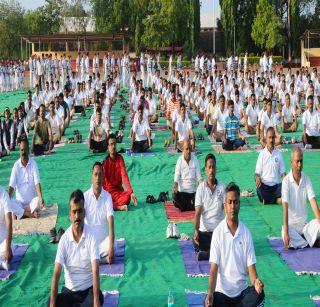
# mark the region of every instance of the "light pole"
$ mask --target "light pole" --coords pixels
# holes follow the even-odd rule
[[[215,0],[213,0],[213,56],[215,53],[215,20],[216,22],[215,13]]]

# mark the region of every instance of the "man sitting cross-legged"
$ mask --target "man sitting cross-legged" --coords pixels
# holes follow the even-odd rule
[[[95,118],[90,124],[89,144],[88,145],[90,150],[94,152],[105,152],[107,149],[107,139],[109,136],[109,126],[107,122],[108,121],[102,121],[102,111],[100,106],[96,108],[95,117]]]
[[[225,150],[235,150],[243,146],[246,142],[246,141],[245,137],[241,134],[240,129],[240,123],[239,119],[235,116],[234,111],[234,103],[231,99],[228,103],[228,107],[229,115],[227,116],[225,120],[222,141],[222,148]]]
[[[305,145],[309,144],[311,145],[313,149],[319,149],[320,147],[320,117],[319,113],[315,110],[314,109],[314,100],[313,96],[309,96],[307,100],[307,108],[303,114],[302,117],[303,135],[302,137],[304,146]]]
[[[196,192],[195,205],[194,237],[194,244],[195,248],[198,252],[198,260],[205,260],[209,259],[211,241],[212,233],[222,219],[223,202],[224,194],[224,185],[216,179],[216,157],[212,154],[208,154],[205,159],[205,167],[206,179],[198,187]]]
[[[195,197],[196,187],[195,183],[197,180],[199,184],[202,182],[200,169],[199,164],[197,157],[191,154],[191,145],[189,139],[185,139],[183,142],[183,154],[178,159],[175,169],[173,189],[173,201],[174,205],[182,211],[189,211],[195,209]]]
[[[51,287],[50,298],[48,304],[49,307],[92,306],[101,306],[104,300],[103,295],[99,288],[99,250],[97,242],[90,228],[84,224],[85,215],[84,200],[84,196],[81,190],[76,190],[71,194],[69,202],[69,217],[71,225],[62,236],[59,243],[55,260],[54,272]],[[58,293],[58,286],[62,268],[64,268],[65,286],[62,287],[61,293]]]
[[[240,191],[238,185],[231,183],[225,188],[224,210],[226,217],[214,230],[212,237],[209,262],[211,263],[208,292],[205,303],[205,307],[220,306],[227,306],[231,307],[236,306],[255,307],[264,305],[264,293],[263,289],[264,285],[259,278],[255,268],[256,260],[254,247],[251,233],[247,227],[240,221],[238,216],[240,208]],[[252,286],[248,286],[247,281],[248,274],[250,279]]]
[[[0,186],[0,269],[9,270],[10,268],[10,262],[12,258],[12,250],[11,246],[12,238],[12,211],[10,199],[6,191]]]
[[[100,262],[111,264],[113,262],[114,250],[114,216],[112,199],[110,194],[103,189],[102,184],[103,177],[102,164],[99,162],[95,162],[93,166],[91,179],[92,185],[90,189],[84,193],[86,214],[85,217],[85,223],[90,227],[99,246]]]
[[[264,149],[259,153],[258,159],[256,165],[255,173],[255,177],[254,177],[257,189],[257,193],[259,200],[265,204],[272,204],[281,203],[281,189],[280,174],[283,180],[285,176],[285,166],[283,158],[281,153],[279,149],[275,148],[275,131],[273,127],[269,127],[266,134],[266,145]]]
[[[137,114],[137,118],[138,119],[133,122],[132,131],[132,136],[131,151],[134,152],[146,152],[146,151],[151,149],[152,148],[152,144],[150,132],[150,128],[147,120],[143,118],[143,114],[144,110],[143,104],[138,106]]]
[[[42,195],[39,172],[37,164],[34,159],[29,157],[29,146],[27,138],[23,138],[20,142],[20,158],[14,165],[11,174],[8,195],[12,198],[15,189],[16,193],[16,200],[12,200],[12,207],[14,215],[19,219],[24,218],[38,217],[38,210],[44,208],[44,201]]]
[[[109,155],[104,159],[103,163],[103,187],[106,191],[110,193],[112,198],[114,210],[127,211],[131,199],[136,206],[137,204],[137,200],[130,183],[123,157],[117,153],[116,148],[116,137],[114,134],[110,134],[108,141],[108,147]],[[122,187],[124,183],[126,190]]]
[[[36,123],[35,122],[34,134],[32,140],[32,144],[31,151],[36,155],[50,154],[54,144],[53,143],[53,139],[51,126],[49,120],[45,118],[45,107],[42,103],[39,108],[39,117]]]
[[[303,166],[303,154],[300,148],[294,148],[291,154],[291,170],[284,179],[282,185],[283,224],[282,235],[285,248],[303,248],[308,246],[313,247],[320,247],[320,212],[316,200],[314,191],[310,179],[302,172]],[[308,198],[315,216],[315,218],[308,223],[308,215],[307,198]]]
[[[178,151],[182,151],[183,144],[184,140],[191,140],[191,147],[193,151],[195,147],[194,134],[194,133],[192,129],[192,125],[190,120],[186,115],[186,108],[184,103],[180,104],[179,116],[178,116],[176,121],[174,130],[175,132],[174,137],[175,135],[174,142],[174,148],[180,150]]]

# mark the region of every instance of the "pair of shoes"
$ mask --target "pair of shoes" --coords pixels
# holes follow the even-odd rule
[[[82,135],[80,134],[76,134],[76,143],[82,143]]]
[[[165,140],[164,145],[164,147],[169,147],[170,145],[170,140]]]
[[[157,203],[157,200],[155,199],[153,195],[148,195],[146,199],[146,203],[150,203],[151,204]]]
[[[123,134],[122,130],[118,130],[120,131],[116,131],[116,143],[122,143],[123,139]]]
[[[209,260],[209,252],[207,251],[199,251],[197,255],[197,260],[200,261]]]
[[[167,191],[165,192],[160,192],[159,196],[158,197],[158,202],[166,202],[169,198],[169,192]]]
[[[49,242],[53,244],[54,243],[58,243],[60,240],[65,231],[64,230],[63,228],[59,228],[58,232],[57,233],[55,227],[50,230],[50,237]]]
[[[76,135],[80,133],[79,130],[74,130],[74,134]]]
[[[120,150],[119,149],[117,153],[125,153],[126,152],[124,148],[121,147]]]
[[[200,141],[204,140],[204,138],[202,134],[200,132],[197,137],[198,140]]]
[[[0,269],[2,269],[8,271],[10,270],[10,263],[6,261],[2,261],[0,264]]]
[[[241,196],[244,197],[253,197],[255,194],[253,190],[244,190],[241,192]]]
[[[70,144],[71,143],[75,143],[75,141],[73,137],[69,138],[68,139],[68,143]]]
[[[191,239],[190,236],[186,235],[188,234],[182,233],[180,235],[180,239],[184,241],[187,241]]]
[[[179,232],[178,227],[176,223],[169,223],[166,230],[166,236],[167,240],[169,238],[176,238],[176,240],[179,236]]]

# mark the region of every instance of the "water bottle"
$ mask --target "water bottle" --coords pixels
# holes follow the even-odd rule
[[[174,305],[174,298],[172,294],[171,295],[171,290],[169,291],[168,300],[168,307],[173,307]]]

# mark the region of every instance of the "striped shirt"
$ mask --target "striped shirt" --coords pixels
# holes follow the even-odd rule
[[[240,124],[239,120],[236,116],[232,116],[232,118],[230,115],[226,117],[225,122],[225,127],[224,127],[226,131],[226,139],[230,140],[234,140],[237,139],[238,133],[239,127],[240,129]]]

